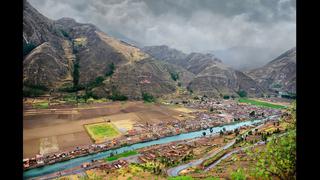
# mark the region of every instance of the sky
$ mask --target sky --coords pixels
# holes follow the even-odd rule
[[[227,64],[239,69],[248,67],[251,68],[265,64],[285,51],[295,47],[296,41],[296,4],[295,0],[29,0],[30,4],[34,6],[41,13],[50,18],[55,20],[64,17],[70,17],[81,23],[90,23],[95,25],[101,30],[112,36],[135,43],[140,46],[161,45],[165,45],[182,51],[186,53],[195,52],[212,52]]]

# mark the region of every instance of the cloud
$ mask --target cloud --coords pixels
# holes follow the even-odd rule
[[[251,62],[261,64],[282,53],[282,52],[295,46],[296,38],[296,12],[295,1],[291,0],[244,0],[240,1],[236,0],[204,0],[200,1],[188,0],[76,0],[29,0],[30,3],[42,13],[52,19],[58,19],[62,17],[71,17],[82,23],[90,23],[94,24],[102,30],[109,34],[120,38],[129,39],[141,45],[158,45],[165,44],[171,47],[187,52],[200,52],[218,50],[226,50],[237,47],[256,48],[265,50],[265,54],[260,58],[267,58],[257,60],[258,53],[245,51],[237,55],[231,60],[229,59],[231,65]]]

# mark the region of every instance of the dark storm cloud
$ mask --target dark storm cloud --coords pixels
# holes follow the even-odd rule
[[[94,24],[107,33],[120,38],[129,39],[142,45],[158,45],[165,44],[174,48],[187,52],[198,51],[202,52],[216,50],[223,52],[228,49],[245,47],[246,50],[252,47],[252,51],[236,51],[232,58],[227,60],[231,64],[239,64],[244,63],[248,64],[261,63],[269,60],[286,50],[295,46],[296,13],[295,0],[289,0],[180,0],[29,0],[29,2],[43,14],[53,19],[58,19],[62,17],[70,17],[75,19],[80,22]],[[253,50],[257,48],[265,50],[261,57],[256,51]]]

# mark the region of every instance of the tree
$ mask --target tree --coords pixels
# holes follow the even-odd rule
[[[210,107],[209,111],[212,112],[213,112],[214,108],[213,110],[213,107]]]
[[[267,145],[266,149],[258,156],[255,171],[255,175],[258,177],[264,177],[266,178],[271,176],[275,176],[281,179],[295,179],[296,171],[296,133],[294,129],[284,136],[277,138],[273,138]]]
[[[206,136],[206,132],[201,133],[204,135],[202,136]]]
[[[230,96],[229,95],[225,95],[224,94],[223,99],[230,99]]]
[[[240,97],[247,97],[247,92],[243,90],[240,90],[237,92]]]
[[[219,135],[220,133],[220,136],[224,135],[224,133],[221,129]]]
[[[179,74],[176,72],[170,72],[171,78],[175,81],[177,81],[179,78]]]
[[[27,43],[23,42],[23,56],[25,56],[31,52],[36,46],[32,43]]]
[[[112,75],[114,73],[115,67],[114,63],[113,62],[111,63],[107,66],[107,70],[105,76],[107,76],[107,77]]]
[[[76,61],[74,65],[73,74],[73,87],[77,87],[79,83],[79,63],[77,59],[76,60]]]
[[[142,96],[143,100],[146,102],[155,102],[155,99],[151,94],[145,93],[143,91]]]

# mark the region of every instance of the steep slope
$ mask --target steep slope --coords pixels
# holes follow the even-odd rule
[[[143,91],[158,96],[174,92],[178,85],[186,86],[190,82],[194,75],[182,68],[172,64],[155,60],[138,48],[123,41],[121,41],[109,36],[91,24],[81,24],[70,18],[64,18],[54,21],[47,18],[42,15],[27,2],[24,4],[24,44],[32,44],[36,46],[33,50],[27,53],[24,59],[24,83],[30,85],[43,85],[52,89],[59,89],[62,87],[69,87],[75,84],[86,87],[102,77],[104,79],[103,83],[93,88],[93,92],[102,97],[106,97],[116,91],[131,98],[140,98]],[[171,73],[178,73],[180,78],[178,81],[173,80]],[[110,70],[111,65],[114,65],[114,74],[106,75]]]
[[[264,66],[247,72],[247,74],[255,80],[262,86],[268,89],[273,90],[282,91],[291,93],[295,93],[296,91],[296,49],[295,47],[291,49],[282,54]]]
[[[31,84],[44,85],[49,87],[58,82],[63,81],[68,78],[68,62],[64,56],[64,50],[61,44],[64,42],[64,38],[60,31],[58,31],[54,25],[54,22],[42,15],[35,9],[25,0],[23,14],[23,41],[24,49],[27,47],[31,47],[24,58],[23,67],[23,81],[27,84]]]
[[[216,58],[213,54],[209,54],[195,53],[186,54],[180,51],[170,48],[166,46],[149,46],[142,49],[148,53],[152,56],[159,60],[171,63],[181,67],[194,74],[194,79],[191,80],[187,87],[191,91],[196,92],[194,93],[210,96],[214,96],[221,97],[221,95],[237,95],[237,91],[243,90],[247,92],[250,96],[261,96],[265,90],[258,85],[255,81],[243,73],[239,71],[233,69],[229,67],[222,63],[220,59]]]
[[[190,83],[188,87],[192,91],[203,95],[220,97],[224,95],[232,95],[237,96],[237,92],[241,90],[247,92],[249,96],[262,96],[265,90],[259,86],[254,80],[247,76],[243,73],[239,71],[234,70],[231,68],[223,64],[218,62],[207,67],[198,74]]]

